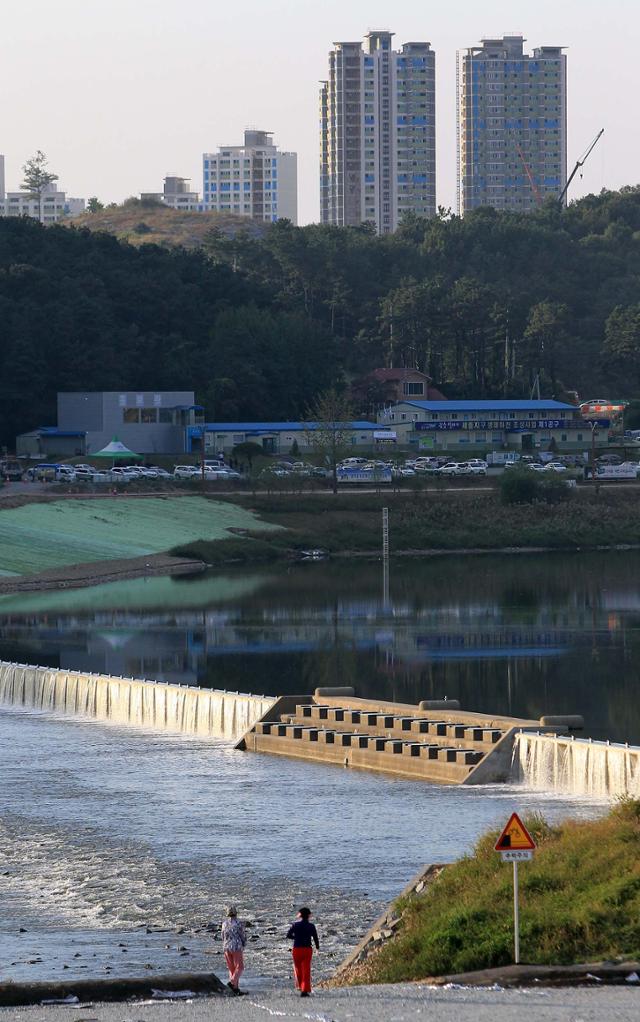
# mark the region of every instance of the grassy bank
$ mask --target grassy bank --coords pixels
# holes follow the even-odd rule
[[[626,801],[616,806],[604,819],[588,822],[570,821],[552,828],[539,817],[526,821],[539,847],[533,861],[520,867],[521,961],[531,964],[566,964],[640,956],[640,802]],[[512,897],[512,870],[493,849],[498,833],[490,833],[481,838],[472,854],[446,869],[424,895],[395,907],[403,914],[397,937],[344,978],[346,982],[358,983],[407,981],[505,965],[513,962]]]
[[[503,505],[496,493],[388,495],[328,494],[308,496],[265,495],[236,499],[266,522],[280,525],[285,531],[266,536],[255,531],[248,534],[250,541],[235,538],[214,543],[202,542],[181,545],[172,552],[203,559],[212,565],[235,559],[249,561],[275,559],[311,547],[320,547],[332,553],[379,553],[381,546],[381,509],[384,505],[390,509],[390,544],[392,552],[499,548],[506,547],[569,549],[640,543],[640,492],[605,490],[598,496],[582,491],[570,500],[559,504]]]

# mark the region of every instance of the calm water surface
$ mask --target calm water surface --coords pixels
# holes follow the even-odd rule
[[[282,930],[299,900],[311,901],[326,940],[319,968],[327,973],[389,898],[426,862],[450,861],[469,849],[486,826],[503,823],[512,809],[543,811],[549,817],[601,813],[603,805],[507,787],[447,788],[234,751],[228,744],[128,729],[0,707],[0,970],[3,977],[80,976],[213,968],[221,971],[220,946],[205,929],[231,899],[252,922],[249,961],[250,976],[287,976],[288,958]],[[309,692],[320,684],[354,684],[359,694],[414,702],[424,697],[457,696],[467,708],[536,717],[545,712],[583,712],[592,736],[640,742],[637,686],[640,610],[637,554],[402,561],[392,565],[390,600],[385,604],[379,564],[329,563],[219,574],[190,580],[145,580],[88,590],[0,600],[0,658],[270,694]]]

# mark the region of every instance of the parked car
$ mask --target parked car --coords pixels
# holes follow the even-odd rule
[[[469,468],[466,462],[447,462],[437,470],[439,475],[448,476],[454,476],[466,474],[469,474]]]
[[[613,454],[604,454],[599,456],[596,460],[597,464],[602,465],[618,465],[622,463],[622,459],[619,455]]]
[[[76,479],[76,472],[73,466],[67,465],[61,465],[57,468],[55,477],[57,481],[64,482],[74,482]]]
[[[472,459],[466,462],[469,474],[476,475],[485,476],[487,475],[488,467],[486,463],[480,459]]]
[[[178,478],[189,479],[193,478],[199,474],[201,470],[196,466],[192,465],[178,465],[174,467],[173,477]]]
[[[551,472],[558,472],[558,473],[567,471],[567,466],[557,461],[552,461],[547,463],[544,467],[544,471]]]
[[[139,478],[137,472],[131,471],[130,467],[118,466],[111,469],[110,474],[112,482],[127,483]]]
[[[539,463],[535,462],[531,462],[524,465],[528,470],[536,472],[544,472],[545,470],[544,466]]]
[[[10,481],[18,481],[22,480],[24,472],[23,468],[19,461],[12,459],[6,459],[0,463],[0,476],[4,479]]]

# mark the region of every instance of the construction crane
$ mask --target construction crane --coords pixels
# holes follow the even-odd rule
[[[522,163],[532,189],[537,205],[541,206],[543,202],[542,196],[526,160],[521,147],[518,143],[516,146],[517,151]]]
[[[584,153],[577,161],[570,176],[567,181],[564,188],[561,193],[558,200],[560,207],[562,206],[568,190],[576,174],[584,165],[589,156],[606,130],[603,127],[598,133],[591,144]]]

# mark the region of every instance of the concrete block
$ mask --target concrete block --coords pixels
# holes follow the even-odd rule
[[[437,745],[422,744],[421,747],[421,756],[426,759],[431,760],[437,760],[439,751],[441,747]]]
[[[403,744],[404,744],[401,740],[397,740],[387,739],[385,745],[385,751],[395,754],[402,754]]]
[[[329,707],[325,706],[317,706],[314,714],[318,719],[323,720],[327,720],[328,718]]]
[[[290,725],[282,724],[274,725],[272,733],[280,737],[287,737],[287,732]]]
[[[335,744],[336,735],[334,731],[322,730],[319,733],[320,741],[326,744]]]
[[[318,742],[319,730],[315,728],[304,728],[302,736],[303,740],[311,742]]]
[[[424,719],[413,719],[412,722],[411,729],[412,733],[419,734],[427,734],[429,730],[429,721],[423,718]]]
[[[395,726],[404,731],[411,731],[411,727],[413,722],[413,718],[409,717],[395,717]]]
[[[336,737],[336,743],[344,747],[350,747],[352,743],[352,735],[347,733],[338,733]]]
[[[385,714],[377,714],[377,726],[379,727],[391,729],[394,727],[394,723],[395,719],[393,715]]]
[[[447,734],[447,726],[446,722],[440,721],[429,721],[429,734],[436,736],[445,737]]]
[[[368,726],[373,727],[377,726],[379,715],[376,713],[366,713],[361,715],[361,721]]]
[[[343,687],[317,687],[314,693],[315,698],[330,697],[355,696],[355,689],[351,686],[347,686]]]
[[[361,716],[362,716],[360,711],[351,710],[346,713],[346,718],[349,723],[353,724],[357,724],[361,723]]]
[[[420,753],[421,747],[419,743],[408,742],[404,743],[403,750],[403,755],[411,757],[419,757]]]
[[[369,739],[370,747],[373,751],[380,752],[384,752],[386,749],[387,739],[383,738],[374,737]]]
[[[296,715],[301,716],[305,718],[309,718],[313,716],[314,705],[305,705],[301,706],[296,706]]]
[[[289,730],[289,736],[290,736],[297,740],[301,739],[303,734],[304,728],[300,726],[293,725]]]
[[[259,722],[256,727],[257,734],[270,735],[274,726],[272,723],[266,722]]]
[[[584,727],[584,718],[580,715],[545,715],[540,718],[540,723],[542,726],[555,727],[565,727],[571,730],[582,730]]]
[[[452,711],[460,709],[460,702],[456,699],[446,700],[423,700],[419,702],[418,709],[425,711],[434,710],[442,710],[447,709]]]
[[[352,738],[352,745],[360,749],[368,749],[370,740],[369,736],[363,735],[353,735]]]
[[[328,711],[328,715],[327,720],[335,722],[344,722],[346,710],[342,708],[330,708]]]
[[[452,724],[447,726],[447,730],[449,737],[457,739],[463,739],[465,736],[465,731],[466,729],[464,724]]]

